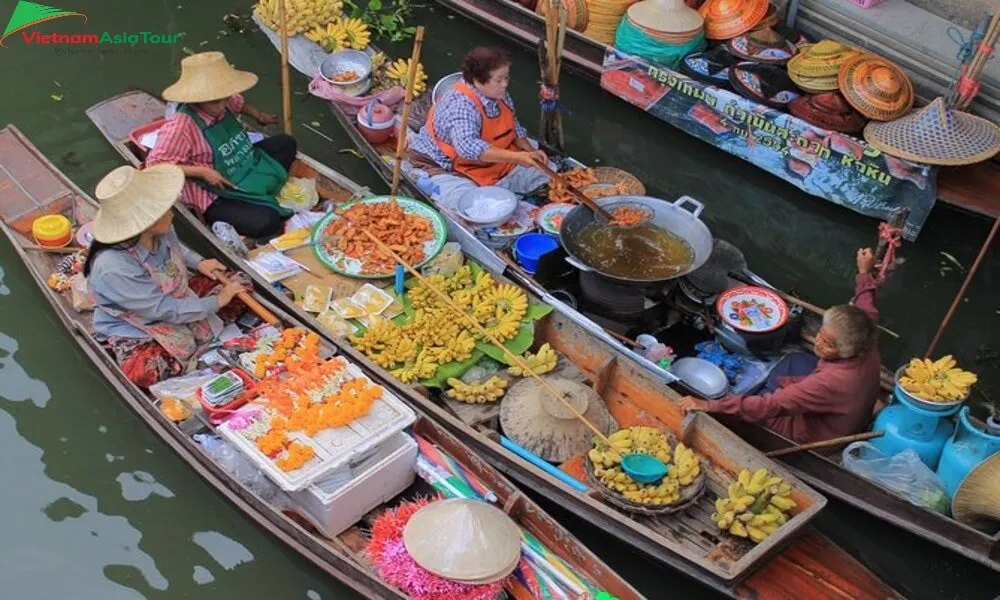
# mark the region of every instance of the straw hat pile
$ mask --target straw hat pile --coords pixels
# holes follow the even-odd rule
[[[909,113],[914,103],[914,93],[912,85],[908,77],[898,65],[886,59],[870,54],[858,54],[846,60],[840,67],[838,77],[838,88],[848,102],[864,116],[879,121],[892,121]]]
[[[1000,128],[986,119],[948,108],[943,98],[939,97],[927,106],[899,119],[889,122],[872,122],[864,129],[864,137],[872,146],[893,156],[926,164],[943,165],[966,165],[989,159],[1000,151]]]
[[[731,39],[726,44],[727,50],[742,59],[761,63],[782,65],[788,62],[796,53],[796,48],[787,39],[772,28],[765,28],[754,30]]]
[[[99,242],[106,244],[115,244],[136,236],[146,230],[170,210],[181,192],[185,179],[184,172],[176,165],[164,163],[152,166],[140,171],[131,166],[121,166],[108,173],[97,185],[95,195],[100,202],[100,207],[94,222],[93,237]]]
[[[823,40],[817,43],[802,46],[799,51],[787,64],[788,73],[792,80],[802,89],[811,92],[823,92],[838,90],[838,76],[841,66],[850,59],[860,55],[860,51],[835,41],[829,40]]]
[[[627,9],[634,4],[637,0],[587,0],[587,6],[589,17],[583,33],[587,36],[606,44],[613,44],[618,26]]]
[[[700,7],[699,12],[704,19],[706,38],[714,40],[726,40],[736,37],[753,29],[763,20],[767,13],[769,7],[768,0],[708,0]]]
[[[543,459],[552,462],[563,462],[589,449],[592,444],[593,432],[558,399],[552,396],[542,385],[533,379],[523,379],[512,386],[501,402],[500,423],[506,436]],[[555,377],[546,377],[546,382],[562,395],[571,406],[599,430],[607,434],[613,430],[614,423],[604,402],[598,394],[589,387],[566,379]]]
[[[637,29],[652,39],[666,44],[681,45],[687,44],[702,34],[704,27],[704,19],[697,11],[687,6],[683,0],[643,0],[630,6],[626,13],[626,19]]]
[[[258,77],[252,73],[238,70],[232,67],[222,52],[211,51],[187,56],[181,62],[181,75],[177,82],[166,88],[162,94],[164,99],[171,102],[187,103],[206,102],[223,99],[250,89],[258,82]]]
[[[858,133],[865,127],[866,119],[849,105],[839,92],[826,92],[797,98],[790,103],[789,107],[791,114],[811,124],[828,130],[849,133]]]

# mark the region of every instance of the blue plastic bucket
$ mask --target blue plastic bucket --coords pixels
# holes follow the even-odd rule
[[[514,254],[516,259],[524,268],[529,274],[534,274],[540,257],[558,248],[559,244],[557,239],[549,235],[538,233],[529,233],[521,236],[514,242]]]

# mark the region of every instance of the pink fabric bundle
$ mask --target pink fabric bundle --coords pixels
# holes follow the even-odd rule
[[[313,95],[336,103],[349,117],[356,117],[361,108],[374,98],[379,100],[388,107],[393,108],[405,99],[405,91],[401,86],[396,86],[373,95],[350,96],[342,93],[318,74],[309,84],[309,92]]]

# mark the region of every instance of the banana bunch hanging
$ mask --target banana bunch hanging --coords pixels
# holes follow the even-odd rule
[[[529,352],[523,355],[522,360],[535,374],[542,374],[550,372],[556,367],[558,360],[558,356],[547,342],[539,348],[538,352],[533,354]],[[516,376],[529,376],[520,366],[515,365],[508,368],[509,373]]]
[[[342,12],[343,4],[342,0],[284,0],[286,28],[289,35],[295,35],[338,20]],[[265,26],[273,30],[280,28],[279,0],[262,0],[254,6],[254,12]]]
[[[757,544],[771,535],[788,520],[788,512],[797,505],[790,497],[792,488],[779,477],[771,476],[767,468],[762,468],[753,473],[748,469],[744,469],[739,473],[738,480],[728,486],[726,498],[716,498],[715,505],[716,512],[711,516],[719,528],[737,537],[748,538]]]
[[[484,382],[469,384],[455,378],[448,378],[447,383],[452,387],[445,394],[456,400],[468,403],[485,403],[498,401],[504,394],[507,386],[506,380],[498,376],[493,376]]]
[[[934,402],[952,402],[965,399],[969,393],[971,386],[977,382],[977,376],[973,373],[957,368],[955,359],[949,354],[935,361],[925,359],[913,358],[907,366],[904,375],[900,377],[899,383],[905,391],[922,399]]]
[[[406,87],[408,79],[409,70],[412,58],[408,59],[397,59],[387,68],[386,73],[389,78],[401,86]],[[421,63],[418,62],[413,91],[415,97],[417,97],[427,89],[427,76]]]

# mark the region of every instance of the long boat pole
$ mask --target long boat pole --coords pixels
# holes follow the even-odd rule
[[[281,65],[282,104],[283,114],[283,127],[284,133],[290,135],[292,131],[291,96],[290,85],[288,50],[288,36],[286,24],[286,0],[278,0]]]
[[[424,26],[419,26],[416,32],[413,45],[411,60],[409,65],[404,103],[401,115],[401,122],[397,134],[397,144],[390,193],[390,199],[395,199],[400,182],[403,156],[406,146],[409,114],[416,80],[419,69],[419,62],[424,32]]]

